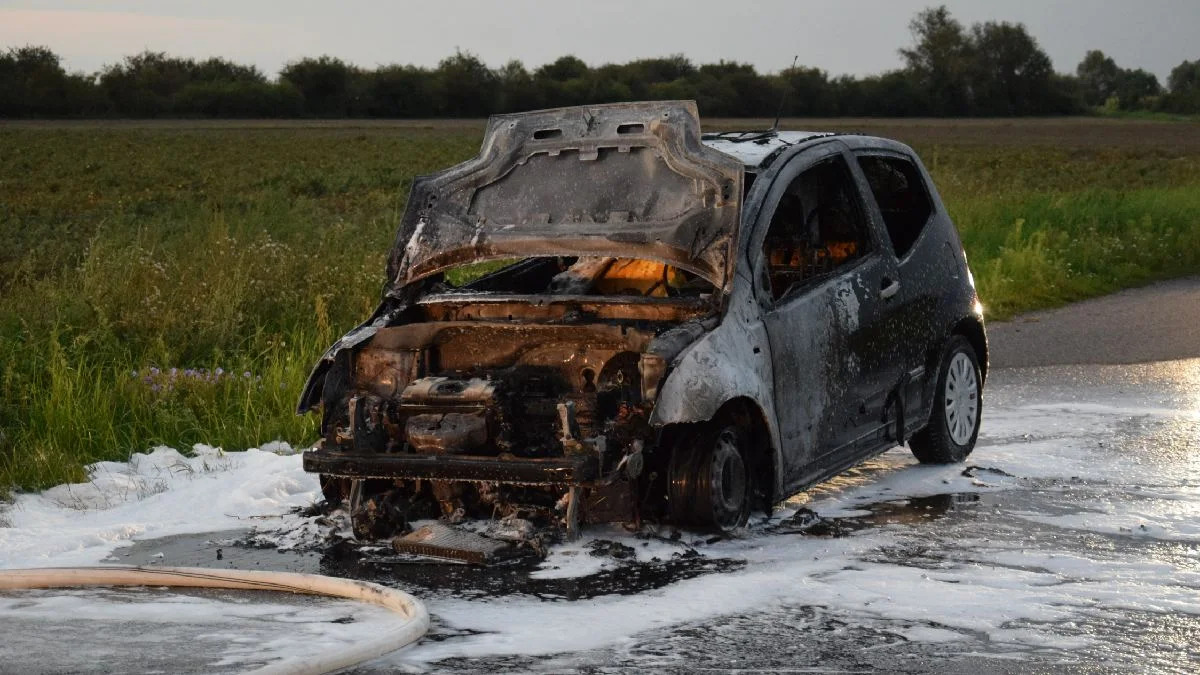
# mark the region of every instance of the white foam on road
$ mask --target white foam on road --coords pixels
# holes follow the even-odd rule
[[[967,508],[994,509],[1007,523],[994,538],[975,539],[969,527],[954,530],[923,520],[879,524],[840,538],[757,533],[699,548],[704,556],[745,561],[740,569],[695,577],[632,596],[613,595],[574,601],[518,595],[469,599],[448,591],[421,593],[438,625],[463,632],[391,657],[381,666],[416,667],[445,658],[569,652],[626,647],[647,633],[724,616],[817,605],[843,622],[887,623],[909,640],[939,643],[968,640],[986,644],[992,654],[1062,652],[1095,647],[1096,639],[1075,625],[1101,617],[1136,611],[1183,617],[1200,615],[1200,579],[1194,546],[1168,554],[1147,553],[1146,545],[1181,546],[1200,539],[1200,451],[1175,450],[1183,454],[1166,461],[1147,456],[1161,439],[1192,433],[1200,418],[1193,409],[1154,405],[1036,402],[989,409],[978,449],[969,463],[980,468],[964,476],[962,466],[920,467],[906,450],[895,450],[787,502],[778,519],[803,506],[829,518],[870,514],[879,504],[948,493],[1022,497]],[[253,526],[262,536],[293,544],[313,535],[310,522],[288,513],[320,498],[316,480],[302,471],[299,457],[255,450],[224,453],[198,445],[192,458],[163,447],[125,463],[96,464],[90,482],[21,496],[0,515],[11,527],[0,528],[0,567],[95,564],[131,540]],[[586,541],[555,547],[534,577],[580,579],[623,563],[589,554]],[[615,540],[631,547],[640,561],[669,557],[679,545],[656,541],[649,545],[615,527],[588,531],[588,537]],[[1079,543],[1078,536],[1103,538],[1104,546]]]
[[[244,528],[276,529],[294,525],[299,518],[288,513],[295,508],[308,506],[321,497],[316,477],[303,471],[298,457],[283,445],[274,446],[288,455],[254,449],[229,453],[198,444],[190,457],[166,446],[132,456],[128,462],[100,462],[89,467],[90,482],[61,485],[37,494],[21,494],[0,513],[9,526],[0,528],[0,568],[96,565],[116,549],[136,539],[148,539],[172,535]]]

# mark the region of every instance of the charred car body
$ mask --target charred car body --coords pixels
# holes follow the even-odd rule
[[[972,449],[978,432],[987,347],[981,310],[959,238],[923,166],[908,146],[867,136],[770,131],[702,135],[694,102],[652,102],[541,111],[491,117],[478,158],[415,181],[391,256],[383,301],[371,318],[328,349],[305,385],[298,412],[323,409],[322,440],[304,455],[305,470],[319,473],[328,499],[350,498],[360,536],[373,536],[373,520],[387,511],[413,516],[493,516],[538,512],[574,529],[580,521],[663,520],[721,531],[739,527],[753,508],[762,508],[875,454],[907,441],[921,462],[960,462]],[[498,269],[456,286],[463,266],[490,262]]]

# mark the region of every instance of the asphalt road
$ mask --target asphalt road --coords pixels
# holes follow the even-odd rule
[[[1133,289],[1051,310],[1029,313],[1009,322],[987,324],[991,365],[998,368],[1034,366],[1089,364],[1126,364],[1200,357],[1200,275]]]
[[[546,575],[525,564],[485,570],[403,564],[352,548],[283,552],[252,545],[237,531],[136,542],[113,556],[119,562],[271,568],[361,577],[409,589],[425,600],[435,620],[430,635],[417,647],[360,667],[352,672],[762,672],[1194,672],[1200,652],[1200,357],[1200,278],[1165,283],[989,326],[993,369],[987,383],[981,440],[965,466],[921,467],[900,447],[792,499],[770,520],[756,523],[737,539],[714,541],[695,535],[652,540],[612,530],[600,532],[598,544],[547,560],[571,573]]]

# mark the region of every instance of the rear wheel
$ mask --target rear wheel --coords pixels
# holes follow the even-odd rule
[[[745,459],[746,438],[743,430],[734,425],[715,427],[706,425],[696,433],[686,435],[673,453],[669,470],[668,498],[672,519],[675,523],[689,525],[720,532],[728,532],[745,524],[750,510],[750,478]]]
[[[940,464],[961,462],[971,453],[978,437],[982,408],[982,381],[977,357],[973,348],[964,336],[954,335],[949,342],[940,363],[933,404],[928,425],[910,438],[910,446],[915,457],[922,463]]]

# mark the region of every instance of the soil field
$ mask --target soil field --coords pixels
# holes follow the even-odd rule
[[[1001,145],[1029,146],[1034,145],[1074,148],[1115,148],[1126,147],[1155,148],[1185,152],[1200,152],[1200,121],[1142,120],[1099,117],[1069,118],[989,118],[967,119],[907,118],[784,118],[779,122],[782,129],[863,133],[894,138],[910,144]],[[486,121],[478,119],[237,120],[14,120],[0,121],[0,129],[245,129],[402,129],[453,130],[481,133]],[[704,130],[757,129],[769,128],[775,121],[771,119],[737,119],[713,118],[704,120]]]

